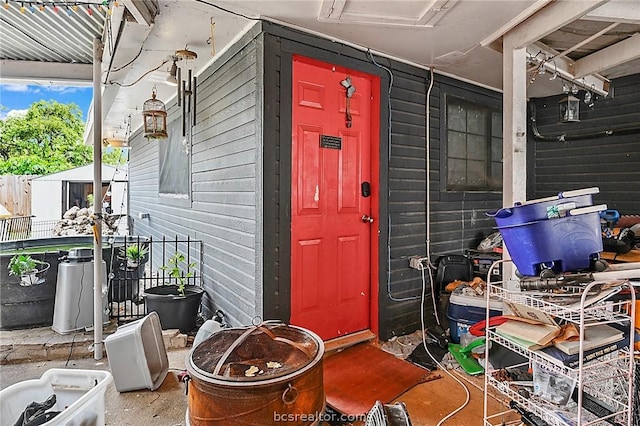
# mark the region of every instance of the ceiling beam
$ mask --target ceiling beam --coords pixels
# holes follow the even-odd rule
[[[542,8],[549,4],[553,0],[537,0],[537,1],[515,17],[502,27],[497,30],[488,37],[481,41],[480,45],[484,47],[488,47],[502,53],[502,44],[501,40],[502,36],[513,29],[540,10]]]
[[[613,1],[590,12],[589,14],[585,15],[583,19],[596,21],[625,23],[634,24],[640,24],[640,2],[634,1]]]
[[[558,59],[560,57],[565,57],[576,50],[585,45],[605,34],[619,25],[619,23],[615,22],[606,27],[600,31],[584,39],[580,42],[574,45],[569,48],[564,50],[560,53],[554,56],[554,59]]]
[[[574,69],[574,75],[578,78],[603,71],[632,60],[640,58],[640,36],[637,32],[635,35],[608,47],[595,52],[576,61]]]
[[[156,0],[122,0],[123,3],[134,18],[138,24],[149,26],[153,24],[158,11]]]
[[[543,8],[534,15],[507,33],[509,35],[510,43],[515,48],[523,48],[574,21],[582,17],[586,14],[595,9],[608,2],[610,0],[584,0],[580,1],[561,1],[552,3]]]
[[[554,57],[558,52],[540,42],[536,42],[526,48],[528,56],[534,58],[538,57],[540,61],[537,66],[532,67],[529,71],[535,73],[539,67],[544,67],[545,71],[549,73],[548,75],[553,76],[555,72],[561,78],[582,88],[604,96],[608,95],[610,80],[596,74],[577,77],[574,73],[575,62],[565,57]],[[543,54],[545,59],[539,58],[539,53]]]
[[[28,81],[32,81],[49,84],[84,85],[90,85],[92,81],[92,64],[78,64],[51,62],[25,61],[16,60],[2,60],[0,63],[0,79],[3,83],[9,80],[23,82]]]

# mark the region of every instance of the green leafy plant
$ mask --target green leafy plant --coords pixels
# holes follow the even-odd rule
[[[46,263],[41,261],[34,259],[28,254],[20,254],[12,257],[10,261],[8,266],[9,270],[9,275],[23,276],[36,271],[37,269],[37,265],[43,265]]]
[[[16,275],[21,277],[20,284],[22,286],[29,286],[43,283],[45,280],[44,275],[49,268],[51,264],[34,259],[29,254],[19,254],[14,256],[13,256],[8,265],[9,275]]]
[[[142,262],[148,253],[148,248],[139,244],[134,244],[126,247],[126,249],[121,249],[121,251],[124,250],[124,254],[127,260],[137,264]]]
[[[185,297],[185,287],[189,278],[194,277],[194,271],[190,270],[196,266],[195,262],[187,263],[185,269],[181,269],[181,264],[184,264],[186,259],[185,255],[177,251],[167,262],[167,264],[160,267],[161,270],[167,271],[170,277],[175,278],[178,284],[178,290],[181,296]]]

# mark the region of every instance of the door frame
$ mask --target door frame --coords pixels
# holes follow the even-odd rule
[[[276,232],[264,232],[264,274],[263,311],[265,319],[279,319],[286,322],[290,320],[291,284],[291,202],[292,78],[293,56],[297,55],[351,69],[374,77],[372,88],[373,99],[372,108],[378,110],[378,115],[372,114],[372,135],[371,164],[372,185],[378,185],[377,191],[372,192],[371,210],[375,220],[371,230],[370,277],[370,330],[379,336],[380,295],[387,282],[379,277],[386,276],[387,243],[388,163],[388,144],[382,142],[388,139],[388,123],[380,118],[388,115],[388,94],[386,88],[389,83],[388,75],[381,69],[368,62],[307,45],[287,39],[279,39],[265,34],[264,53],[264,142],[264,189],[265,199],[264,218],[265,230],[273,228]],[[273,108],[270,113],[266,113],[267,105]],[[269,206],[269,199],[274,203]]]
[[[294,60],[298,59],[302,63],[331,71],[329,67],[339,67],[348,70],[347,75],[357,76],[369,80],[372,99],[370,103],[369,124],[369,155],[370,181],[372,189],[370,199],[370,211],[375,221],[370,225],[369,240],[369,278],[368,289],[369,293],[368,322],[368,329],[377,334],[378,330],[378,323],[377,323],[379,306],[378,299],[378,273],[377,262],[379,249],[378,247],[380,199],[379,168],[379,152],[380,140],[379,136],[380,126],[380,80],[379,76],[353,68],[299,54],[292,54],[290,70],[293,70]],[[290,138],[287,145],[289,152],[289,189],[296,177],[291,174],[293,160],[291,156],[293,136],[291,127],[289,132]],[[291,94],[288,98],[291,111],[289,115],[290,121],[293,114],[293,100]],[[291,210],[291,191],[289,191],[289,213]],[[289,87],[292,93],[294,83],[292,78]],[[291,265],[289,265],[289,283],[291,283]],[[291,223],[291,212],[288,218],[289,230]],[[281,185],[288,183],[281,179]],[[291,234],[289,234],[290,241],[289,250],[291,247]]]

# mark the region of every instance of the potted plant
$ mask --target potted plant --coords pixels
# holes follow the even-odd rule
[[[28,286],[40,284],[45,281],[44,275],[49,268],[51,264],[34,259],[29,254],[17,254],[12,257],[8,265],[9,271],[9,275],[19,276],[21,278],[20,285],[24,286]]]
[[[137,243],[127,246],[126,249],[123,248],[125,256],[127,263],[127,267],[132,268],[136,268],[140,265],[146,263],[147,259],[148,252],[148,248],[140,244]]]
[[[148,259],[148,247],[138,243],[137,243],[120,248],[118,256],[119,260],[117,266],[113,272],[113,279],[110,285],[108,296],[109,302],[123,302],[127,300],[137,301],[139,290],[139,279],[144,276],[144,265]]]
[[[177,252],[159,269],[168,273],[169,281],[162,285],[146,289],[144,293],[146,313],[154,311],[158,313],[160,320],[163,329],[178,329],[182,332],[188,332],[196,328],[196,322],[201,300],[204,293],[203,287],[188,283],[195,280],[194,270],[196,262],[187,262],[184,254]]]

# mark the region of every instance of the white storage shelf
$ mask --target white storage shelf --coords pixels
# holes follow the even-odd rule
[[[627,349],[613,351],[590,361],[582,361],[584,355],[579,357],[580,363],[574,368],[568,367],[559,359],[540,351],[532,351],[517,343],[501,336],[487,328],[486,333],[487,341],[499,344],[523,356],[528,359],[527,366],[538,363],[554,373],[576,379],[576,389],[592,396],[612,408],[612,414],[598,417],[571,400],[566,406],[557,408],[536,396],[531,391],[529,396],[525,397],[507,381],[499,381],[489,373],[485,374],[485,425],[501,425],[505,414],[511,410],[499,413],[488,413],[487,399],[490,387],[505,395],[552,426],[566,426],[572,424],[562,419],[561,411],[572,411],[575,417],[581,419],[579,426],[607,424],[607,419],[618,424],[632,426],[632,391],[634,354]],[[635,296],[632,290],[628,299],[615,301],[604,301],[585,306],[584,298],[578,303],[565,304],[556,302],[557,296],[548,297],[542,292],[528,292],[503,289],[500,283],[489,283],[487,291],[487,304],[490,297],[521,304],[539,309],[565,321],[572,322],[583,328],[586,324],[598,324],[617,323],[628,327],[630,339],[633,339],[633,325],[632,318],[635,312]],[[616,284],[621,288],[634,289],[628,281]],[[597,284],[593,283],[583,286],[584,292],[590,292]]]

